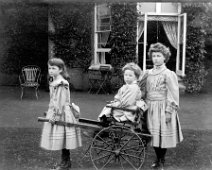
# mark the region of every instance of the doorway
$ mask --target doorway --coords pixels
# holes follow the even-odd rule
[[[164,29],[161,21],[155,20],[157,21],[148,21],[147,24],[147,48],[146,54],[148,53],[150,45],[154,43],[160,42],[164,44],[165,46],[169,47],[171,52],[171,56],[170,59],[166,65],[167,67],[168,68],[173,71],[176,71],[176,59],[177,51],[170,43],[168,39]],[[143,47],[144,41],[143,43],[144,38],[144,34],[143,33],[138,42],[138,57],[139,65],[142,69],[143,63]],[[146,67],[147,69],[151,69],[153,66],[153,64],[151,60],[147,54],[146,63]]]

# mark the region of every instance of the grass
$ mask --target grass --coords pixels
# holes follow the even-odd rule
[[[20,97],[20,87],[0,87],[0,135],[0,170],[46,170],[55,165],[60,159],[60,151],[49,151],[41,149],[39,146],[41,131],[41,123],[37,123],[37,117],[42,115],[43,112],[47,109],[49,100],[49,94],[41,89],[40,93],[39,100],[35,100],[34,91],[28,91],[21,102]],[[166,165],[168,170],[212,170],[212,120],[211,113],[212,107],[211,103],[212,99],[212,95],[211,86],[208,85],[207,92],[196,95],[191,95],[187,94],[181,95],[179,115],[183,131],[184,139],[175,149],[168,149]],[[86,118],[95,119],[105,104],[105,102],[112,99],[114,95],[92,95],[85,92],[73,92],[71,95],[74,102],[80,106],[81,110],[81,116]],[[87,138],[83,137],[83,147],[72,151],[71,155],[73,162],[73,170],[94,170],[92,163],[89,157],[82,158],[85,151],[90,142]],[[154,150],[150,147],[148,147],[146,158],[142,169],[146,170],[150,170],[150,166],[155,157]],[[112,170],[118,170],[114,166]]]
[[[41,149],[39,146],[41,130],[40,128],[0,128],[0,151],[0,169],[3,170],[46,170],[50,168],[56,164],[60,159],[60,151],[49,151]],[[206,170],[212,169],[212,131],[205,131],[183,130],[184,137],[184,141],[179,144],[177,148],[169,149],[167,153],[167,170]],[[72,151],[71,156],[73,160],[73,169],[78,170],[83,169],[94,170],[92,163],[89,157],[82,158],[84,153],[90,142],[87,138],[83,137],[83,147]],[[146,159],[142,169],[148,170],[151,164],[155,157],[153,149],[150,147],[148,147]]]

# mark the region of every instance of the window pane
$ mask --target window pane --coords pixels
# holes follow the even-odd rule
[[[102,31],[111,30],[111,11],[109,6],[107,5],[109,4],[101,4],[97,6],[97,31]]]
[[[111,30],[110,19],[111,21],[110,17],[108,18],[98,18],[97,21],[97,31],[106,31],[109,30],[107,31]]]
[[[162,3],[161,9],[162,7],[161,12],[164,13],[178,13],[178,3]]]
[[[101,64],[105,64],[105,53],[103,52],[97,52],[97,57],[98,55],[97,59],[98,57],[98,62]]]
[[[108,5],[109,4],[100,4],[98,5],[97,6],[97,16],[110,16],[110,9]]]
[[[138,10],[142,12],[142,13],[149,12],[156,12],[156,3],[138,3],[138,7],[137,5]]]
[[[98,38],[98,42],[97,47],[100,48],[106,48],[106,44],[107,45],[110,33],[111,32],[99,32],[98,34],[97,32]]]
[[[107,52],[97,52],[97,57],[99,65],[100,64],[111,64],[111,58],[109,53]]]

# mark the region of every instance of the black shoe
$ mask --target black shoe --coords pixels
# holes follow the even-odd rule
[[[59,165],[55,170],[67,170],[71,169],[71,167],[72,165],[70,160],[65,162],[64,163]]]
[[[165,163],[165,159],[161,159],[161,170],[164,170]]]
[[[158,160],[154,162],[151,166],[151,168],[154,168],[155,169],[160,167],[160,162]]]

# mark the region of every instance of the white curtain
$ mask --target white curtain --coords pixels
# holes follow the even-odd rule
[[[139,21],[138,24],[138,41],[142,35],[144,31],[144,22],[143,21]]]
[[[108,41],[108,40],[110,33],[111,32],[102,32],[104,33],[100,33],[99,42],[101,45],[101,47],[105,47]]]
[[[177,32],[178,28],[177,26],[177,22],[168,22],[162,21],[163,26],[167,36],[172,46],[176,49],[177,49]]]
[[[109,23],[102,23],[101,17],[104,17],[109,18],[111,14],[110,13],[110,9],[107,3],[105,3],[97,5],[97,31],[101,31],[108,30],[108,28],[110,25],[110,21],[107,22]],[[109,30],[108,32],[102,32],[97,34],[99,34],[98,37],[98,43],[99,43],[101,47],[105,47],[108,41],[108,39],[110,34]],[[107,24],[106,25],[106,26],[103,25]]]

